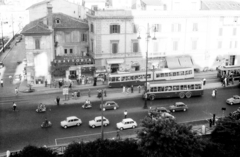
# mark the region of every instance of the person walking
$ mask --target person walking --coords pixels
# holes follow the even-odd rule
[[[139,93],[141,93],[141,85],[140,85],[136,88],[138,88]]]
[[[123,87],[123,92],[121,93],[125,93],[125,89],[126,90],[124,85]]]
[[[9,75],[9,80],[11,84],[12,81],[12,77],[13,76]]]
[[[131,93],[135,92],[134,91],[134,88],[132,84],[131,89]]]
[[[17,106],[15,102],[13,102],[13,111],[16,111]]]
[[[1,86],[2,88],[3,86],[3,80],[2,78],[0,82]]]
[[[17,97],[18,93],[18,88],[16,86],[15,90],[15,94]]]
[[[127,89],[127,93],[130,93],[130,89],[131,90],[129,86]]]
[[[209,126],[211,129],[212,125],[212,119],[209,119]]]
[[[116,135],[116,139],[119,140],[120,140],[120,135],[119,130],[117,130]]]
[[[126,120],[127,117],[127,113],[128,115],[127,110],[125,110],[124,113],[124,117]]]
[[[107,97],[107,92],[105,88],[104,91],[104,96]]]
[[[224,81],[224,87],[228,86],[227,85],[227,78],[225,76]]]
[[[56,100],[57,106],[61,105],[60,104],[60,97],[58,96],[57,95]]]
[[[91,90],[89,88],[88,93],[88,97],[91,97]]]
[[[203,85],[206,85],[206,79],[204,77],[203,81]]]
[[[215,89],[212,91],[212,97],[215,97],[216,96]]]

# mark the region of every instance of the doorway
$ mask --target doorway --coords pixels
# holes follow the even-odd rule
[[[111,73],[116,73],[119,69],[119,64],[111,64]]]
[[[235,63],[235,55],[230,55],[230,60],[229,65],[234,65]]]
[[[77,79],[77,75],[76,70],[71,70],[69,74],[69,79]]]

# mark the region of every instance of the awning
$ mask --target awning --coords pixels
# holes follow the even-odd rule
[[[194,66],[190,57],[182,57],[180,58],[179,59],[179,60],[181,67],[193,67]]]
[[[107,64],[119,64],[124,63],[124,59],[108,59],[107,62]]]
[[[177,68],[181,67],[181,64],[180,66],[179,61],[177,57],[166,57],[167,64],[168,68]]]

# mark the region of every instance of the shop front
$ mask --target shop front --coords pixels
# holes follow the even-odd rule
[[[110,66],[110,73],[117,73],[120,69],[120,65],[124,63],[124,59],[108,59],[107,62],[108,66]]]

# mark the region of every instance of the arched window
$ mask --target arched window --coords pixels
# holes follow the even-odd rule
[[[61,22],[62,21],[58,18],[56,18],[55,21],[56,24],[60,24]]]
[[[91,32],[94,33],[94,26],[91,22],[91,26],[90,29],[91,27]]]

